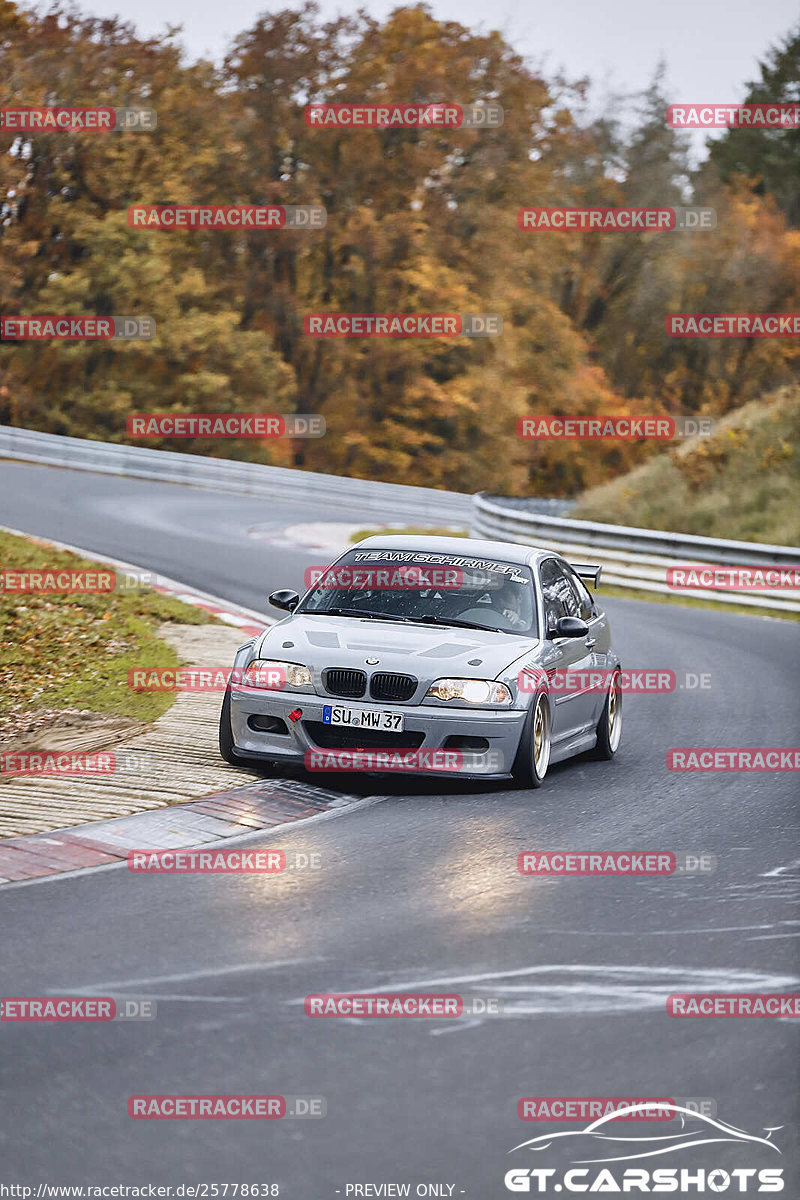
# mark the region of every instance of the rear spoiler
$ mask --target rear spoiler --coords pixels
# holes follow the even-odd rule
[[[591,583],[596,590],[598,588],[602,569],[602,565],[598,565],[572,562],[570,565],[575,572],[581,579]]]

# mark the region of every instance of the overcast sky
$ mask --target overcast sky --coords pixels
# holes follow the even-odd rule
[[[798,23],[798,0],[654,0],[444,0],[430,0],[436,17],[457,21],[475,30],[499,29],[516,50],[551,74],[561,67],[570,79],[589,75],[598,86],[598,93],[639,90],[649,84],[660,57],[666,61],[670,101],[723,103],[742,99],[745,82],[757,77],[759,60]],[[78,0],[80,9],[101,16],[121,13],[149,37],[163,32],[167,23],[184,25],[184,42],[191,56],[220,57],[232,37],[250,26],[261,13],[299,7],[290,0],[270,4],[260,0],[235,0],[234,4],[211,0],[138,0],[132,7],[117,0]],[[324,19],[363,8],[380,19],[399,5],[393,0],[319,0]]]

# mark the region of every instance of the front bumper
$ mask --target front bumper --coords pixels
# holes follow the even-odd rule
[[[308,725],[323,722],[323,709],[326,705],[351,703],[356,707],[401,713],[404,718],[404,734],[422,735],[416,748],[400,748],[388,732],[379,744],[381,749],[394,750],[402,756],[418,753],[421,767],[403,766],[409,774],[431,774],[449,777],[482,778],[509,778],[528,711],[517,709],[497,710],[405,705],[358,700],[352,701],[294,692],[231,687],[231,721],[233,738],[237,751],[243,754],[307,766],[311,769],[325,770],[324,762],[332,756],[346,757],[351,747],[337,748],[319,745]],[[447,766],[440,770],[430,766],[430,751],[448,751],[448,738],[483,738],[489,744],[484,751],[463,750],[456,761],[451,750]],[[285,723],[287,733],[277,733],[252,729],[249,722],[252,717],[278,717]],[[372,734],[367,740],[375,762],[376,735]],[[301,719],[289,720],[289,713],[297,709],[302,711]],[[381,770],[380,766],[353,766],[353,770]],[[305,760],[308,751],[315,752],[313,759]],[[336,730],[340,727],[325,726],[327,730]]]

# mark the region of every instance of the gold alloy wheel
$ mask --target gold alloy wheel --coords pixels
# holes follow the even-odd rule
[[[620,689],[620,676],[618,672],[613,677],[608,697],[608,737],[611,750],[615,752],[620,743],[622,728],[621,694]]]
[[[542,778],[547,769],[550,753],[550,746],[547,709],[544,697],[540,696],[537,702],[534,716],[533,745],[534,768],[538,777]]]

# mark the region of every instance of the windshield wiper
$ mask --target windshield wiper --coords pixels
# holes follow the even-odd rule
[[[368,610],[363,610],[352,608],[335,607],[323,610],[301,610],[301,615],[319,615],[328,616],[333,615],[337,616],[354,617],[400,622],[404,621],[408,618],[396,615],[378,613]]]
[[[455,618],[444,618],[436,615],[424,616],[401,615],[376,613],[369,610],[362,610],[353,608],[336,607],[325,610],[301,610],[301,615],[314,615],[356,617],[403,623],[407,622],[444,627],[457,627],[486,632],[493,632],[515,634],[520,631],[510,630],[505,630],[494,627],[481,625]]]
[[[470,629],[487,632],[509,633],[514,631],[504,630],[493,627],[481,625],[461,620],[457,618],[446,618],[433,614],[425,617],[417,616],[407,616],[398,619],[414,623],[434,625],[444,627],[450,626]]]

